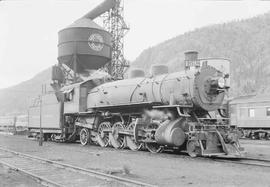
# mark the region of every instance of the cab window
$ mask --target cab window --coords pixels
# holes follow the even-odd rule
[[[254,108],[250,108],[249,110],[248,108],[248,116],[251,117],[255,117],[255,109]]]
[[[267,107],[266,110],[266,116],[270,116],[270,107]]]
[[[68,90],[64,92],[64,96],[65,102],[72,101],[73,100],[74,90],[75,89],[71,89],[69,90]]]

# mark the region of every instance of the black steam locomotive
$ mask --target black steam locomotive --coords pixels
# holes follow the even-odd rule
[[[183,72],[168,73],[168,68],[163,65],[157,65],[152,67],[151,76],[145,77],[143,71],[137,69],[130,72],[130,78],[116,81],[111,81],[107,74],[98,74],[90,76],[89,79],[82,82],[62,87],[56,95],[59,101],[51,101],[55,94],[48,94],[44,96],[42,109],[43,121],[42,127],[44,131],[45,136],[55,139],[59,134],[58,139],[65,141],[74,141],[79,137],[81,143],[85,145],[90,142],[97,144],[103,147],[110,146],[117,148],[128,147],[133,150],[138,150],[143,147],[147,148],[150,152],[160,152],[164,149],[186,150],[190,156],[203,155],[220,155],[241,156],[243,149],[239,146],[237,130],[229,125],[227,116],[219,109],[224,100],[225,94],[228,88],[229,74],[221,71],[217,63],[210,60],[196,60],[197,52],[189,52],[186,62],[203,62],[193,69],[189,67]],[[30,130],[38,129],[38,125],[34,125],[39,114],[40,106],[30,108],[29,114],[29,126]],[[218,115],[210,114],[215,111],[219,111]],[[57,126],[53,127],[49,126],[54,122]],[[224,59],[219,62],[229,62]],[[47,116],[51,116],[56,122]]]
[[[110,59],[111,51],[110,34],[91,20],[114,6],[114,0],[107,0],[85,16],[59,32],[59,65],[53,68],[53,93],[48,93],[43,95],[40,103],[29,108],[29,131],[38,134],[40,126],[45,138],[62,141],[75,141],[80,138],[81,144],[85,145],[90,142],[104,147],[111,146],[118,148],[128,147],[132,150],[137,150],[145,148],[152,152],[160,152],[165,149],[178,150],[186,150],[190,156],[202,155],[207,156],[219,155],[242,156],[243,150],[239,144],[237,130],[229,125],[227,116],[220,109],[229,86],[229,61],[224,59],[198,59],[198,53],[193,51],[186,53],[185,70],[169,74],[168,67],[161,65],[153,65],[149,76],[144,76],[144,71],[137,69],[130,71],[129,78],[121,80],[113,81],[108,74],[96,70],[105,65]],[[83,79],[68,84],[62,67],[68,68]]]

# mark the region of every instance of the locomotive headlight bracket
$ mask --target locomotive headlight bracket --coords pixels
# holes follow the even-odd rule
[[[214,96],[220,93],[225,91],[227,89],[226,82],[225,78],[223,77],[213,77],[215,78],[211,78],[206,81],[205,88],[207,94],[210,95],[214,95]]]

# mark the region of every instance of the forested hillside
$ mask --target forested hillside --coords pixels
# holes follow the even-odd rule
[[[9,88],[3,89],[0,90],[0,115],[9,114],[26,113],[29,105],[33,102],[33,99],[38,97],[41,93],[42,88],[42,84],[47,84],[49,89],[49,87],[51,76],[51,68],[49,68],[39,73],[31,79],[27,81],[25,81],[15,86]]]
[[[247,94],[254,92],[266,92],[270,82],[270,13],[245,20],[209,26],[185,33],[162,43],[158,45],[145,50],[132,64],[133,66],[148,69],[153,63],[162,64],[168,64],[172,72],[183,69],[184,52],[188,50],[197,50],[199,53],[199,57],[224,57],[231,60],[231,69],[232,79],[231,84],[232,90],[231,92],[232,96]]]

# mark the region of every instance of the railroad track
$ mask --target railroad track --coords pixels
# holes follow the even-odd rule
[[[104,173],[89,169],[86,169],[75,166],[54,161],[18,152],[4,148],[5,147],[0,146],[0,164],[29,176],[35,179],[40,183],[46,186],[53,186],[57,187],[68,186],[137,186],[154,187],[154,185],[145,183],[138,181],[109,174]]]
[[[213,158],[214,161],[219,162],[229,163],[243,165],[253,166],[262,167],[270,168],[270,160],[262,159],[247,157],[246,158],[232,159],[217,158]]]
[[[218,162],[227,163],[243,165],[254,166],[269,168],[270,168],[270,160],[258,158],[250,157],[235,158],[217,157],[198,157],[194,158],[190,157],[187,153],[183,152],[179,155],[180,154],[170,154],[175,157],[178,156],[182,158],[188,158],[191,160],[198,160],[205,161],[203,160]]]

